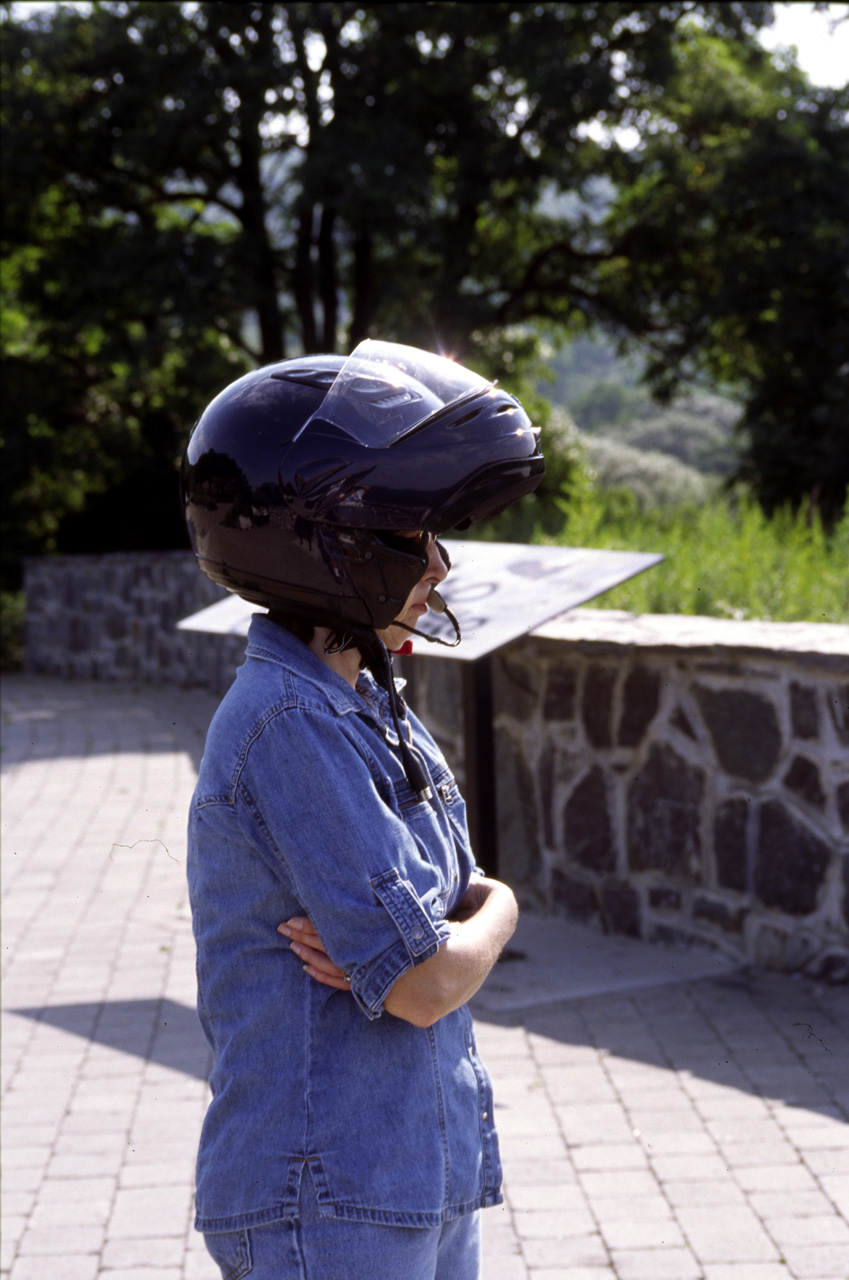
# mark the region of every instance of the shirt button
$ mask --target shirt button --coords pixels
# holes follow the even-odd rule
[[[489,1118],[487,1110],[482,1113],[482,1119],[485,1123]]]
[[[411,937],[412,936],[414,940],[420,940],[424,935],[424,929],[420,926],[416,926],[412,931]]]

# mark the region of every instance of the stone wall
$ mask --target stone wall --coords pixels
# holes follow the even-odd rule
[[[500,873],[537,905],[599,923],[600,927],[663,942],[704,942],[759,964],[849,978],[849,628],[823,625],[754,623],[692,618],[641,617],[580,608],[504,649],[493,658]],[[176,631],[175,622],[226,595],[202,578],[189,551],[57,557],[27,562],[27,670],[69,677],[142,681],[225,690],[244,654],[243,638]],[[451,659],[420,656],[404,660],[412,704],[428,719],[462,779],[461,665]]]
[[[192,552],[172,551],[58,556],[28,560],[25,564],[26,626],[25,666],[28,671],[74,678],[139,681],[206,687],[222,693],[232,681],[237,665],[243,660],[245,644],[241,637],[217,636],[175,630],[176,622],[227,595],[224,589],[212,585],[198,570]]]
[[[597,922],[606,929],[662,942],[703,942],[757,964],[849,979],[849,627],[630,616],[582,608],[508,647],[493,659],[500,873],[540,906]],[[462,759],[459,667],[446,659],[410,659],[411,703],[427,717],[459,769]]]

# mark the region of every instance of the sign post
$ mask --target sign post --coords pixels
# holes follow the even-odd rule
[[[471,843],[479,865],[488,875],[497,876],[498,856],[497,817],[495,798],[495,745],[493,713],[492,657],[487,655],[463,667],[462,675],[463,699],[465,784],[464,792]]]
[[[480,864],[489,874],[498,874],[492,671],[492,653],[558,615],[582,604],[660,562],[663,555],[619,551],[452,540],[444,540],[453,568],[438,591],[457,617],[464,639],[456,649],[433,645],[433,654],[463,662],[462,682],[465,761],[465,793],[472,844]],[[178,629],[225,634],[246,634],[252,614],[264,611],[232,595],[179,622]],[[429,613],[421,629],[447,640],[453,638],[453,627],[444,615]],[[422,643],[418,655],[425,656]]]

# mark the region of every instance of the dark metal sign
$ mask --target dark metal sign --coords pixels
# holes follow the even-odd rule
[[[422,641],[416,641],[417,651],[473,662],[566,611],[584,603],[663,560],[662,555],[620,551],[453,540],[444,541],[452,562],[451,573],[438,590],[462,626],[463,642],[457,648],[429,647]],[[177,626],[182,630],[246,635],[253,612],[263,611],[233,595],[181,621]],[[446,618],[431,612],[422,620],[421,629],[450,640],[454,631]]]

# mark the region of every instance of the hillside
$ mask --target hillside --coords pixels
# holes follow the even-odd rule
[[[656,456],[644,460],[650,470],[658,467],[657,455],[664,455],[682,465],[669,472],[684,486],[690,482],[694,499],[699,488],[697,477],[726,477],[732,473],[737,463],[737,446],[733,430],[741,409],[734,401],[715,392],[692,386],[670,406],[659,405],[639,382],[642,364],[635,356],[619,356],[612,340],[601,335],[577,337],[570,345],[552,353],[545,380],[539,383],[539,390],[551,403],[564,409],[586,440],[591,463],[605,483],[629,483],[628,472],[639,473],[641,459],[632,455],[634,450]],[[621,454],[612,446],[626,446]]]

